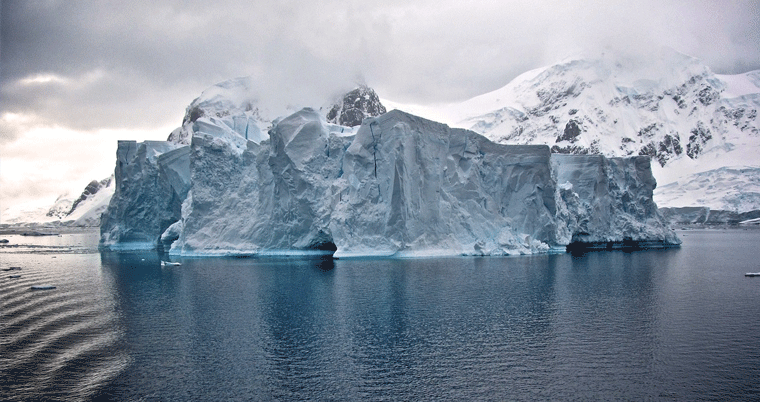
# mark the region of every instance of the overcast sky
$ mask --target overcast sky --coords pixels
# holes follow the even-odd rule
[[[757,1],[499,1],[483,2],[457,0],[360,2],[356,1],[70,1],[3,1],[0,17],[0,209],[31,202],[50,204],[65,190],[80,192],[91,179],[103,179],[113,172],[117,139],[164,140],[172,129],[180,125],[186,106],[208,86],[229,78],[253,75],[261,84],[260,97],[306,105],[321,105],[325,99],[362,81],[376,89],[382,98],[401,102],[423,104],[462,100],[499,88],[524,71],[555,62],[580,51],[608,49],[644,54],[663,45],[701,59],[717,73],[738,73],[760,68],[760,8]]]

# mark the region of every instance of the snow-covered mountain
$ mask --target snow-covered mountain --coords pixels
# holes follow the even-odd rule
[[[114,192],[114,176],[98,181],[93,179],[76,199],[67,194],[60,195],[50,208],[39,208],[28,210],[21,207],[9,208],[3,211],[2,224],[15,225],[42,224],[52,226],[99,227],[101,215],[106,209]]]
[[[689,175],[684,179],[658,187],[659,201],[664,206],[680,205],[685,206],[703,206],[715,210],[721,210],[739,212],[745,212],[760,209],[760,167],[723,167]]]
[[[96,227],[100,225],[102,213],[106,210],[115,190],[114,175],[99,181],[94,180],[89,183],[81,194],[73,203],[70,212],[61,220],[66,221],[72,221],[72,226],[79,226]]]
[[[760,70],[737,75],[717,75],[698,60],[664,48],[658,54],[647,60],[606,55],[573,59],[525,73],[498,90],[459,103],[436,108],[422,108],[397,104],[393,106],[437,118],[451,125],[471,129],[499,143],[526,144],[547,144],[555,153],[600,154],[610,156],[649,155],[654,159],[654,173],[660,185],[654,195],[659,206],[686,206],[707,205],[723,208],[760,209],[760,198],[740,195],[741,201],[715,202],[730,193],[755,194],[760,193],[760,183],[751,171],[760,167]],[[695,183],[721,187],[726,183],[733,183],[722,190],[715,189],[711,198],[702,194],[704,189]],[[722,181],[712,182],[704,177],[720,177]]]

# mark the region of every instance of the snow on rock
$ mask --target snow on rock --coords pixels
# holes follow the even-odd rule
[[[67,226],[88,227],[100,227],[101,217],[107,208],[111,198],[114,194],[115,182],[113,175],[105,179],[98,181],[94,180],[89,183],[78,198],[73,202],[70,210],[65,218]]]
[[[189,147],[162,141],[147,141],[140,143],[133,141],[119,141],[115,173],[115,189],[107,210],[102,216],[100,245],[107,249],[152,249],[158,247],[160,235],[172,224],[180,218],[181,204],[185,198],[190,186],[189,175]]]
[[[62,194],[57,198],[55,202],[46,213],[47,217],[60,219],[66,217],[72,210],[74,205],[70,198],[67,194]],[[93,181],[96,183],[98,181]]]
[[[541,143],[551,146],[554,153],[601,154],[611,156],[649,155],[661,166],[666,166],[671,160],[684,158],[697,159],[710,152],[724,153],[748,141],[756,148],[760,141],[750,139],[757,137],[759,124],[757,113],[760,89],[750,78],[752,74],[741,77],[717,76],[698,60],[665,49],[650,60],[627,59],[609,55],[593,58],[572,59],[517,78],[503,88],[456,105],[459,112],[457,125],[472,129],[496,141],[530,144]]]
[[[352,127],[359,126],[366,117],[375,117],[386,113],[386,109],[373,89],[366,86],[361,86],[343,95],[342,99],[335,103],[328,112],[326,116],[328,122],[345,126]]]

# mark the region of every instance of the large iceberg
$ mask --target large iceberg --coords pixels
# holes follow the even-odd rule
[[[364,120],[357,131],[328,122],[320,112],[307,108],[274,122],[267,140],[246,139],[233,125],[210,117],[200,117],[185,127],[191,136],[189,147],[173,143],[120,143],[116,173],[117,187],[102,228],[101,245],[106,248],[157,247],[182,256],[330,253],[336,256],[504,255],[546,252],[579,244],[610,247],[631,245],[666,246],[681,243],[659,214],[651,196],[655,185],[648,157],[616,158],[551,154],[548,145],[499,145],[472,131],[457,129],[396,110]]]

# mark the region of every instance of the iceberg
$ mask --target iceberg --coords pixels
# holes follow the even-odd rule
[[[116,190],[101,227],[101,246],[108,249],[159,248],[178,256],[331,254],[337,257],[366,256],[497,255],[544,253],[577,244],[592,245],[638,244],[662,247],[681,243],[665,223],[651,198],[655,183],[648,157],[608,158],[603,156],[551,154],[548,145],[499,145],[472,131],[459,129],[396,110],[363,120],[358,130],[329,123],[321,113],[308,107],[274,122],[265,140],[247,138],[228,122],[235,116],[218,119],[203,115],[184,127],[189,133],[189,146],[181,142],[120,142],[117,154]]]

